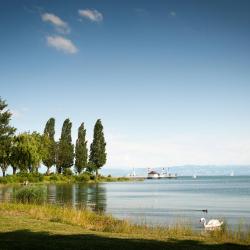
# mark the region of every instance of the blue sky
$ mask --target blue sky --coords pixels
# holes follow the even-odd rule
[[[72,136],[75,141],[78,126],[84,121],[87,129],[88,141],[92,141],[92,132],[95,121],[101,117],[104,126],[108,147],[108,166],[114,167],[137,166],[151,167],[190,164],[215,164],[219,165],[250,164],[250,93],[250,1],[190,1],[114,1],[63,0],[45,1],[1,1],[0,16],[0,77],[1,97],[6,99],[13,114],[12,124],[17,127],[19,132],[36,130],[42,132],[46,122],[51,116],[56,118],[57,139],[59,137],[62,124],[65,118],[70,118],[73,123]]]

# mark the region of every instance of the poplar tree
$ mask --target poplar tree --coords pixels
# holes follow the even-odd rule
[[[76,141],[75,150],[75,171],[79,174],[83,171],[86,166],[87,168],[87,162],[88,154],[86,136],[86,129],[84,129],[84,123],[82,123],[79,128],[78,131],[78,137]]]
[[[56,161],[56,144],[54,139],[55,131],[55,120],[54,118],[50,118],[47,122],[44,131],[44,135],[45,139],[47,136],[47,154],[43,159],[43,163],[47,168],[47,176],[49,173],[49,171],[52,166],[55,165]]]
[[[58,173],[61,173],[63,169],[64,171],[69,168],[73,165],[74,157],[74,146],[72,143],[71,132],[72,124],[69,119],[66,119],[63,124],[61,135],[61,137],[58,144],[57,161],[57,169]]]
[[[98,119],[95,125],[94,129],[93,142],[91,143],[90,150],[89,165],[92,169],[92,170],[96,172],[96,179],[98,176],[98,171],[106,162],[106,156],[107,158],[106,150],[106,144],[103,131],[103,126],[100,119]]]
[[[5,173],[10,163],[11,150],[13,137],[16,130],[15,128],[10,126],[9,124],[11,119],[12,113],[8,110],[6,110],[7,106],[8,106],[5,101],[1,99],[1,96],[0,98],[0,166],[2,170],[3,176],[5,176]]]

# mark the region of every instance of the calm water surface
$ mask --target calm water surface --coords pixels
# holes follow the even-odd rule
[[[250,176],[242,176],[240,177],[199,177],[195,180],[190,177],[181,177],[175,180],[170,179],[160,180],[147,180],[140,182],[106,183],[86,185],[78,184],[51,184],[47,185],[48,201],[50,203],[64,204],[71,205],[75,207],[88,207],[95,211],[102,211],[119,218],[125,218],[137,223],[145,223],[155,225],[159,224],[162,225],[171,224],[179,222],[189,224],[198,229],[203,227],[199,223],[199,219],[204,216],[206,219],[217,218],[225,220],[230,227],[237,228],[239,224],[246,228],[250,228]],[[11,200],[13,190],[19,187],[4,187],[0,189],[0,200]],[[208,213],[201,212],[202,209],[207,209]]]

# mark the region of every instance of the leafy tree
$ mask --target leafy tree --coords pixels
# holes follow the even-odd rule
[[[89,165],[92,170],[96,172],[96,179],[98,176],[98,169],[100,169],[106,162],[106,156],[107,158],[106,149],[106,144],[103,131],[103,127],[100,119],[98,119],[96,123],[94,128],[94,132],[93,141],[90,147],[90,152]]]
[[[2,170],[3,176],[5,176],[5,173],[10,163],[11,150],[12,142],[13,137],[16,130],[15,128],[9,125],[11,118],[12,113],[8,110],[6,110],[7,106],[8,106],[5,101],[1,99],[1,96],[0,98],[0,166]]]
[[[35,132],[31,133],[33,134],[28,133],[24,133],[20,134],[14,138],[14,141],[12,149],[11,159],[11,163],[13,167],[13,174],[15,174],[17,168],[22,172],[31,172],[38,171],[38,168],[45,153],[43,143],[43,137],[39,134]]]
[[[32,142],[34,146],[36,151],[35,152],[38,158],[37,162],[33,156],[33,158],[31,164],[30,162],[31,166],[30,172],[38,172],[38,169],[41,163],[42,159],[48,158],[49,153],[50,153],[49,149],[50,141],[48,136],[46,135],[40,135],[39,133],[35,132],[34,131],[31,135]]]
[[[47,147],[46,147],[48,151],[43,160],[44,165],[47,167],[47,175],[49,174],[49,170],[56,162],[56,144],[54,139],[55,131],[55,120],[54,118],[50,118],[47,122],[44,131],[44,140],[46,140],[45,138],[47,137]],[[45,143],[46,145],[46,142]]]
[[[57,167],[58,173],[60,173],[67,168],[69,168],[73,165],[74,159],[74,145],[72,144],[71,131],[72,124],[69,119],[66,119],[63,124],[61,135],[61,137],[58,144],[57,161]]]
[[[87,142],[85,138],[86,136],[86,129],[84,129],[84,123],[82,123],[79,128],[78,131],[78,139],[76,140],[75,153],[75,169],[78,174],[80,174],[87,165],[88,152],[87,147]]]
[[[59,141],[56,141],[55,144],[55,157],[56,171],[57,173],[61,173],[61,168],[59,164],[59,160],[58,156],[59,154]]]

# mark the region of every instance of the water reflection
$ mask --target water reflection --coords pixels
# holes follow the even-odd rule
[[[51,204],[57,204],[65,206],[71,206],[77,208],[89,208],[94,211],[102,212],[106,212],[106,187],[102,184],[96,183],[94,184],[90,184],[86,185],[82,184],[49,184],[46,186],[47,190],[47,202]],[[11,201],[13,198],[13,193],[22,186],[4,186],[0,188],[0,201]]]
[[[73,207],[80,208],[90,208],[94,211],[105,212],[106,210],[106,188],[102,185],[97,183],[95,184],[91,184],[87,185],[81,184],[61,184],[59,185],[51,184],[47,186],[48,200],[49,203],[53,203],[63,205],[69,205]]]
[[[103,186],[97,183],[96,184],[88,186],[88,199],[87,203],[93,207],[91,208],[95,211],[106,211],[106,188]]]

